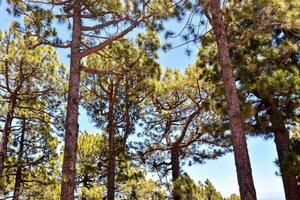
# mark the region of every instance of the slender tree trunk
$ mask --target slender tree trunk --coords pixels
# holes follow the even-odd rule
[[[115,86],[113,83],[110,86],[109,99],[109,104],[108,123],[109,145],[108,165],[107,178],[107,196],[108,200],[114,200],[115,192],[115,170],[116,166],[115,143],[115,131],[114,116],[115,96]]]
[[[65,129],[66,127],[65,137],[64,156],[63,160],[62,173],[61,200],[73,200],[74,198],[75,183],[76,167],[76,159],[77,147],[78,131],[79,127],[78,122],[79,96],[80,76],[80,63],[81,59],[80,54],[81,27],[81,4],[79,0],[74,0],[73,17],[73,27],[71,49],[71,61],[70,70],[69,85],[67,107],[66,122]]]
[[[175,181],[176,182],[180,175],[180,159],[179,161],[180,154],[179,149],[175,144],[171,150],[171,159],[172,171],[173,189],[173,199],[176,200],[181,200],[180,191],[180,190],[177,184],[174,185]]]
[[[18,155],[17,167],[15,181],[14,192],[13,196],[13,200],[19,200],[20,193],[21,189],[22,175],[22,161],[24,149],[24,140],[26,128],[25,125],[25,119],[23,119],[22,126],[21,134],[20,139],[20,145]]]
[[[11,97],[9,102],[8,111],[6,117],[2,138],[0,144],[0,179],[3,178],[3,174],[4,164],[6,157],[7,151],[7,147],[9,136],[11,129],[12,122],[16,104],[17,101],[16,98],[17,93],[15,92],[14,92]]]
[[[241,198],[243,200],[256,200],[256,193],[252,176],[252,171],[249,157],[244,129],[241,115],[240,104],[235,83],[235,80],[232,74],[232,62],[230,56],[228,43],[226,34],[225,29],[224,20],[221,11],[220,4],[220,0],[210,0],[211,12],[211,19],[212,25],[216,39],[218,48],[218,60],[220,65],[222,69],[222,77],[223,83],[225,90],[225,94],[228,107],[228,111],[230,123],[230,127],[232,134],[232,138],[234,155],[238,181]]]
[[[89,179],[89,178],[87,174],[84,174],[83,183],[83,187],[84,187],[88,189],[89,189],[89,183],[88,185]],[[87,195],[83,193],[82,196],[82,200],[88,200],[88,196]]]
[[[128,89],[129,91],[129,83],[127,75],[125,77],[126,81],[125,82],[125,124],[126,122],[125,127],[125,131],[123,141],[122,147],[123,145],[123,151],[125,151],[125,149],[128,137],[130,135],[131,129],[130,111],[130,109],[129,94]]]
[[[280,166],[283,184],[284,187],[286,200],[300,200],[300,195],[297,186],[297,181],[295,176],[292,176],[286,175],[282,169],[282,164],[286,156],[289,152],[290,151],[289,144],[289,132],[285,126],[284,121],[282,115],[273,108],[270,108],[272,109],[268,111],[272,125],[272,129],[274,133],[275,137],[275,141],[278,157],[279,164]]]

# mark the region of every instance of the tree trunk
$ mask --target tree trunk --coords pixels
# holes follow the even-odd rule
[[[84,187],[88,189],[90,188],[89,185],[89,178],[87,174],[84,174],[83,183],[83,187]],[[82,200],[88,200],[89,197],[84,193],[82,195]]]
[[[180,163],[179,159],[180,155],[179,149],[175,144],[171,150],[171,159],[172,171],[173,189],[173,199],[175,200],[179,200],[181,199],[180,192],[180,184],[176,183],[176,182],[180,175]]]
[[[125,128],[123,142],[122,146],[122,150],[125,151],[126,147],[127,140],[131,132],[131,124],[130,113],[129,90],[129,84],[128,77],[126,74],[125,79],[125,114],[124,112],[125,118]]]
[[[4,162],[5,162],[7,151],[7,147],[9,136],[11,130],[11,126],[13,119],[13,117],[17,100],[16,98],[17,94],[16,90],[12,95],[9,102],[7,115],[6,116],[5,124],[4,126],[2,138],[0,144],[0,179],[4,178],[3,177]]]
[[[115,149],[115,131],[114,116],[115,96],[115,86],[113,83],[110,86],[109,99],[109,104],[108,123],[109,145],[108,165],[107,178],[107,196],[108,200],[114,200],[115,192],[115,171],[116,163],[115,165],[116,160]]]
[[[272,129],[275,135],[275,141],[278,157],[279,164],[280,166],[282,178],[285,194],[286,200],[299,200],[300,198],[299,192],[297,186],[297,181],[295,176],[292,176],[286,175],[282,169],[282,164],[286,156],[289,152],[290,151],[289,144],[289,133],[285,126],[284,121],[282,115],[273,108],[271,108],[268,112],[270,116],[270,120],[272,124]]]
[[[21,189],[22,175],[22,161],[24,149],[24,138],[26,129],[25,124],[25,119],[23,119],[22,126],[20,141],[20,145],[18,155],[17,167],[15,181],[14,189],[13,200],[19,200],[20,193]]]
[[[221,11],[220,4],[220,0],[211,0],[211,20],[218,48],[218,60],[220,65],[222,69],[222,77],[228,109],[228,113],[230,122],[230,127],[232,134],[232,138],[234,155],[238,181],[241,198],[243,200],[256,200],[256,193],[253,181],[252,175],[252,171],[249,157],[244,129],[241,115],[240,104],[235,83],[235,80],[232,74],[232,62],[230,56],[228,43],[226,34],[225,29],[224,20]]]
[[[63,160],[62,173],[61,200],[73,200],[75,187],[76,164],[77,142],[79,125],[78,124],[79,95],[80,77],[80,63],[81,59],[80,54],[81,27],[81,4],[79,0],[74,1],[73,18],[73,27],[71,49],[71,58],[70,72],[68,94],[67,109],[66,118],[66,122],[65,129],[66,127],[65,137],[64,156]]]

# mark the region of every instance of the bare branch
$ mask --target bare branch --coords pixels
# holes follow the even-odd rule
[[[134,21],[129,27],[118,34],[115,35],[106,40],[102,43],[96,46],[90,48],[82,52],[81,53],[80,55],[82,58],[98,51],[104,48],[109,45],[114,41],[119,39],[124,36],[131,31],[141,23],[141,22],[150,17],[151,16],[143,16],[138,20]]]
[[[81,65],[80,68],[80,70],[90,74],[97,74],[101,76],[102,75],[110,75],[123,76],[123,73],[114,72],[113,70],[100,70],[93,68],[88,67]]]
[[[112,25],[116,24],[127,19],[128,21],[129,17],[127,16],[126,16],[125,17],[118,19],[105,22],[104,23],[89,27],[90,26],[82,26],[82,31],[87,31],[98,30],[106,27]]]

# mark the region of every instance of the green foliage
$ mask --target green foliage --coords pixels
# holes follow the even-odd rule
[[[193,200],[200,199],[204,199],[206,193],[205,188],[198,185],[187,175],[182,175],[174,182],[173,183],[173,193],[177,193],[180,197],[182,199],[189,199]]]
[[[123,192],[122,198],[130,200],[146,200],[150,199],[157,200],[161,200],[165,199],[166,195],[166,192],[164,188],[159,184],[153,180],[149,179],[146,177],[146,173],[145,173],[140,176],[134,179],[131,179],[123,184],[122,186],[124,187]]]
[[[299,121],[299,88],[300,84],[299,79],[299,36],[296,29],[291,28],[289,20],[293,20],[300,12],[293,9],[300,5],[293,1],[282,4],[282,1],[243,1],[245,2],[233,7],[229,3],[224,9],[226,24],[227,35],[230,40],[230,53],[233,64],[233,74],[235,77],[240,99],[244,122],[248,133],[259,135],[263,135],[268,138],[276,134],[288,134]],[[207,71],[213,73],[207,76],[209,80],[217,83],[220,82],[220,69],[216,59],[217,51],[214,39],[209,32],[203,39],[203,46],[200,48],[197,65]],[[289,175],[297,176],[297,155],[291,151],[287,156],[281,167],[285,168],[282,173],[283,177],[290,169]],[[288,144],[280,144],[276,140],[277,146]],[[223,96],[222,92],[218,95]],[[293,8],[293,3],[296,3]],[[290,173],[292,171],[296,173]]]
[[[160,67],[155,60],[156,56],[156,50],[159,44],[159,42],[153,33],[140,34],[137,40],[137,47],[135,47],[134,43],[125,39],[113,43],[111,47],[105,49],[105,51],[101,52],[97,55],[92,55],[87,58],[86,65],[89,67],[97,69],[100,73],[103,72],[103,76],[97,74],[87,75],[83,78],[83,88],[84,100],[82,104],[87,110],[88,114],[96,125],[100,127],[104,127],[108,124],[109,104],[114,99],[114,118],[119,120],[114,121],[118,127],[118,131],[123,138],[125,143],[129,133],[133,133],[135,128],[134,125],[139,118],[142,102],[152,89],[153,80],[157,79],[160,73]],[[110,96],[110,88],[112,87],[117,88],[113,95],[113,99]],[[154,40],[150,39],[154,37]]]
[[[34,200],[46,199],[53,200],[59,200],[60,198],[60,185],[58,177],[58,175],[57,173],[55,177],[56,179],[56,180],[50,183],[44,184],[31,184],[26,190],[22,192],[22,196],[25,197],[29,197]]]
[[[34,37],[28,37],[13,31],[0,33],[0,46],[1,58],[0,67],[1,101],[2,105],[0,113],[1,117],[5,122],[10,103],[15,98],[17,103],[13,108],[14,112],[13,119],[13,128],[10,134],[8,146],[8,156],[4,173],[7,174],[2,180],[2,184],[6,187],[1,187],[3,194],[9,194],[14,190],[17,170],[21,167],[21,178],[20,198],[31,196],[39,200],[43,196],[48,196],[43,194],[45,190],[51,190],[55,187],[58,171],[58,167],[56,162],[57,156],[56,152],[59,141],[56,134],[59,133],[62,126],[61,111],[62,96],[65,92],[64,73],[64,68],[58,59],[54,48],[45,46],[38,46],[32,50],[30,43],[37,39]]]
[[[97,199],[101,199],[105,196],[106,170],[107,166],[106,162],[108,158],[108,150],[107,139],[104,133],[102,134],[91,134],[84,132],[79,136],[78,147],[78,157],[77,168],[78,174],[77,185],[80,190],[80,198]],[[164,199],[165,193],[163,188],[151,179],[146,178],[146,173],[133,163],[131,157],[123,152],[123,154],[117,156],[116,183],[118,189],[115,196],[119,199],[157,199]]]
[[[82,104],[96,126],[105,129],[109,139],[111,134],[115,134],[113,139],[115,142],[113,149],[116,153],[117,159],[117,173],[116,178],[117,184],[127,181],[136,175],[126,152],[127,142],[129,135],[134,133],[136,123],[139,119],[143,101],[151,90],[152,80],[157,78],[160,73],[160,67],[156,62],[157,55],[156,51],[159,46],[159,40],[154,32],[148,32],[143,34],[139,34],[135,42],[124,39],[113,42],[111,46],[96,54],[89,56],[84,64],[88,67],[98,70],[99,73],[83,75],[83,87],[82,94],[85,95]],[[107,147],[105,157],[98,166],[104,167],[102,169],[106,170],[109,157]],[[113,131],[112,127],[117,127]]]
[[[165,186],[149,178],[143,167],[148,167],[149,171],[157,171],[161,177],[168,177],[172,165],[171,154],[176,148],[180,167],[186,164],[202,163],[207,159],[217,158],[230,150],[229,127],[223,87],[220,78],[221,71],[217,59],[218,50],[213,34],[208,32],[202,39],[196,63],[183,73],[166,68],[163,74],[157,61],[160,40],[156,32],[163,29],[163,20],[174,17],[182,21],[185,11],[192,11],[192,15],[203,14],[202,5],[206,5],[207,1],[202,1],[200,6],[193,1],[186,1],[173,5],[174,1],[160,0],[108,1],[87,0],[79,1],[81,9],[80,52],[83,58],[81,64],[93,70],[93,74],[82,74],[81,93],[82,104],[94,124],[103,132],[97,134],[81,133],[78,143],[77,178],[78,199],[102,199],[105,195],[105,188],[108,153],[109,114],[115,126],[116,175],[117,199],[166,199],[173,193],[177,193],[184,199],[220,200],[224,199],[208,179],[202,184],[197,184],[179,168],[179,177],[172,184],[173,191],[169,192]],[[21,198],[46,199],[59,199],[59,169],[61,164],[57,149],[61,141],[56,137],[63,129],[63,101],[66,90],[66,76],[64,68],[58,59],[55,49],[44,44],[60,47],[67,47],[71,42],[66,39],[66,46],[58,29],[64,23],[69,30],[74,26],[71,19],[74,12],[72,1],[33,1],[9,0],[10,12],[16,16],[23,16],[23,23],[11,23],[9,32],[0,31],[0,120],[5,121],[12,98],[16,95],[17,102],[15,108],[12,131],[9,139],[6,175],[1,181],[2,192],[7,196],[13,193],[17,170],[21,168]],[[242,104],[242,116],[248,132],[256,134],[270,134],[280,125],[271,120],[277,118],[283,127],[294,128],[294,135],[290,142],[291,149],[281,167],[285,174],[299,177],[300,158],[298,129],[300,100],[299,33],[300,27],[299,14],[300,4],[295,0],[255,0],[238,2],[230,0],[222,7],[233,65],[233,70]],[[189,19],[185,26],[190,34],[180,36],[186,41],[199,41],[199,35]],[[136,40],[129,40],[122,37],[141,23],[148,32],[138,34]],[[136,126],[141,124],[143,131],[135,145],[128,145],[128,137],[137,132]],[[226,200],[239,200],[238,196],[233,194]],[[137,154],[146,165],[138,164]],[[173,37],[175,33],[167,32],[166,37]],[[98,46],[100,51],[89,51]],[[25,141],[23,151],[20,145]],[[201,20],[199,24],[203,25],[206,21]],[[109,108],[113,100],[114,106]],[[22,140],[22,130],[25,135]],[[59,25],[53,25],[58,21]]]
[[[232,194],[231,196],[230,194],[230,197],[224,199],[227,200],[240,200],[240,197],[237,195],[236,194]]]
[[[212,96],[215,86],[200,78],[204,70],[195,67],[191,67],[186,70],[185,74],[181,74],[179,71],[167,69],[161,78],[155,82],[155,89],[149,97],[146,102],[143,113],[143,124],[144,132],[139,135],[145,142],[136,142],[137,149],[142,161],[148,166],[151,171],[157,172],[160,178],[167,177],[170,172],[178,168],[178,180],[173,177],[175,180],[173,193],[192,195],[189,191],[192,186],[186,177],[182,176],[182,172],[181,167],[186,164],[190,166],[196,163],[203,163],[208,159],[215,159],[230,150],[230,143],[223,127],[217,125],[222,123],[219,117],[218,112],[213,103]],[[182,199],[191,199],[187,196]]]
[[[196,184],[187,174],[183,175],[172,184],[175,189],[176,190],[172,192],[177,192],[178,190],[178,195],[179,193],[181,199],[198,200],[240,200],[240,198],[238,195],[234,194],[227,198],[223,198],[220,192],[218,192],[211,182],[207,179],[205,180],[204,184],[200,183]]]
[[[270,115],[269,108],[274,108],[276,111],[277,118],[287,124],[293,125],[297,119],[297,113],[295,111],[299,105],[299,52],[299,40],[297,35],[292,29],[280,29],[279,26],[269,26],[260,31],[257,31],[262,24],[261,20],[256,12],[260,12],[260,17],[265,16],[267,11],[259,9],[265,3],[271,3],[270,1],[260,2],[261,4],[249,6],[250,1],[239,4],[231,9],[230,4],[225,8],[227,35],[233,43],[238,44],[231,49],[231,56],[234,66],[234,74],[238,84],[239,96],[242,102],[243,119],[245,120],[248,131],[254,134],[264,133],[268,135],[271,131]],[[203,46],[200,48],[196,65],[205,71],[206,79],[217,84],[220,82],[220,68],[217,62],[217,49],[212,34],[208,33],[203,39]],[[226,108],[222,103],[223,90],[217,90],[215,95],[219,95],[217,103],[223,109],[226,116]],[[268,24],[277,19],[281,27],[286,25],[275,13],[273,18],[268,19]],[[292,9],[285,12],[296,12]],[[276,1],[272,1],[272,4],[281,2]],[[277,12],[283,12],[280,8]]]
[[[85,187],[81,187],[81,191],[80,198],[83,199],[98,200],[103,199],[102,196],[103,191],[102,187],[95,187],[89,188]]]
[[[175,11],[173,2],[165,0],[154,0],[150,1],[138,0],[128,0],[124,1],[120,0],[114,1],[108,1],[88,0],[86,1],[78,1],[77,4],[80,4],[80,16],[82,25],[88,27],[87,29],[82,28],[83,37],[81,38],[84,49],[88,46],[93,47],[107,43],[102,49],[107,46],[113,41],[108,35],[113,36],[118,36],[127,33],[127,29],[134,28],[142,24],[148,30],[162,30],[162,24],[160,20],[165,19],[170,16],[173,16]],[[64,28],[71,29],[73,25],[70,21],[74,8],[73,2],[66,1],[64,2],[52,1],[46,0],[41,2],[37,1],[30,1],[30,2],[21,0],[17,1],[9,0],[7,1],[11,6],[8,11],[15,16],[23,16],[24,23],[14,23],[13,27],[24,32],[38,36],[38,42],[42,42],[61,47],[69,43],[69,38],[67,38],[61,34],[55,23],[58,21],[60,26],[66,25]],[[94,51],[86,54],[85,56],[96,52]]]
[[[100,134],[91,134],[84,132],[79,136],[78,145],[78,157],[77,164],[78,184],[79,182],[81,187],[82,193],[91,198],[97,198],[91,195],[95,194],[99,189],[101,192],[101,184],[98,182],[104,175],[101,168],[101,162],[107,158],[107,146],[106,139]]]
[[[204,184],[205,190],[206,195],[205,193],[205,195],[207,199],[212,200],[222,200],[222,197],[220,193],[216,191],[216,190],[210,181],[207,179],[205,182],[205,186]]]

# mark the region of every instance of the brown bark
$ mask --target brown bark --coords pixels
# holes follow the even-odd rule
[[[73,27],[71,49],[71,61],[70,70],[69,85],[67,107],[66,122],[65,129],[66,127],[65,138],[64,156],[63,160],[62,173],[61,200],[73,200],[74,198],[75,183],[76,167],[76,159],[77,147],[78,131],[79,127],[78,122],[79,96],[80,76],[80,60],[81,62],[80,53],[81,27],[81,4],[79,0],[74,1],[73,18]]]
[[[180,175],[180,162],[179,158],[180,156],[179,147],[177,145],[174,145],[171,150],[171,161],[172,171],[172,175],[173,185],[176,182]],[[173,199],[175,200],[179,200],[181,199],[180,192],[179,188],[175,186],[177,186],[177,184],[176,183],[173,187]]]
[[[115,192],[115,170],[116,166],[115,143],[115,128],[114,117],[115,97],[115,87],[114,83],[111,83],[110,87],[109,98],[109,104],[108,123],[109,145],[109,151],[107,175],[107,199],[110,200],[114,200]]]
[[[240,104],[235,83],[235,80],[232,74],[232,62],[230,56],[228,42],[225,30],[225,26],[223,17],[221,11],[220,4],[220,0],[210,0],[211,16],[210,20],[214,31],[214,32],[218,48],[218,60],[220,65],[222,69],[222,77],[228,109],[228,113],[230,122],[230,127],[232,134],[232,139],[235,162],[240,193],[242,200],[256,200],[256,193],[253,181],[252,175],[252,171],[247,147],[246,138],[241,115]]]
[[[25,118],[22,123],[22,127],[20,141],[20,145],[18,153],[17,169],[16,172],[15,182],[14,189],[13,200],[18,200],[20,195],[22,179],[22,161],[24,149],[24,140],[26,128],[25,125]]]
[[[1,179],[3,175],[4,163],[6,158],[7,148],[8,141],[11,129],[12,121],[13,121],[13,117],[17,100],[16,95],[17,97],[17,91],[13,92],[9,102],[8,111],[6,117],[2,138],[0,144],[0,177]]]
[[[130,113],[130,109],[129,94],[128,89],[129,91],[129,83],[127,75],[125,77],[126,81],[125,82],[125,111],[124,115],[125,121],[125,129],[123,141],[122,147],[124,151],[125,149],[127,140],[131,132],[131,126]]]
[[[268,112],[270,116],[270,120],[272,124],[272,129],[274,133],[275,137],[275,141],[278,157],[282,178],[285,194],[286,200],[298,200],[300,199],[300,195],[297,186],[297,181],[295,176],[288,175],[283,172],[282,168],[282,164],[286,156],[289,152],[290,151],[289,144],[289,132],[285,126],[284,122],[283,117],[275,108],[271,108]]]

